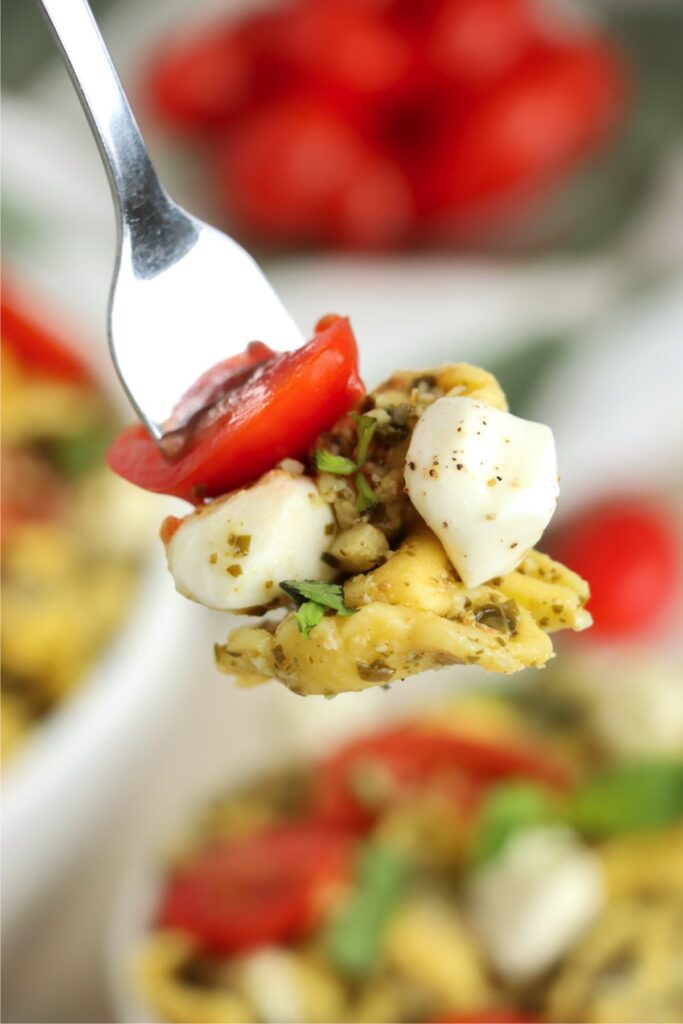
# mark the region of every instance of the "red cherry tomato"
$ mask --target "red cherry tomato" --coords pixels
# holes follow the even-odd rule
[[[407,176],[391,161],[377,154],[368,154],[366,159],[349,179],[335,203],[331,217],[331,232],[337,243],[345,247],[370,249],[388,247],[398,244],[406,238],[412,228],[415,207],[411,186]]]
[[[259,366],[275,358],[277,354],[267,346],[260,342],[251,342],[244,352],[220,362],[206,372],[189,388],[175,408],[166,426],[167,430],[179,429],[186,424],[199,412],[215,404],[219,399],[246,382]]]
[[[195,856],[171,876],[157,913],[159,927],[187,932],[207,948],[223,954],[238,954],[262,946],[289,941],[306,934],[320,922],[335,890],[346,884],[351,874],[352,843],[349,837],[306,823],[275,827],[259,834],[209,848]]]
[[[217,26],[210,32],[203,32],[199,35],[179,34],[165,42],[159,52],[153,59],[148,78],[148,90],[151,103],[156,113],[168,124],[179,130],[200,133],[221,126],[233,118],[246,104],[250,96],[252,85],[252,65],[251,56],[238,34],[231,28]]]
[[[512,69],[521,60],[534,37],[534,14],[528,0],[442,0],[430,26],[426,49],[426,58],[430,66],[444,75],[446,79],[465,89],[481,89]]]
[[[26,304],[14,293],[10,284],[4,281],[1,308],[1,323],[2,343],[12,350],[15,357],[28,369],[37,375],[57,378],[80,384],[93,384],[92,374],[85,363],[56,336],[26,310]]]
[[[142,425],[133,426],[122,433],[110,449],[108,459],[111,468],[124,478],[150,491],[171,494],[196,502],[204,497],[222,494],[256,479],[282,459],[304,454],[319,432],[333,424],[339,416],[353,407],[364,391],[357,370],[357,349],[348,319],[328,316],[318,324],[313,340],[294,352],[277,355],[258,365],[253,374],[223,397],[209,423],[194,433],[188,451],[173,460],[166,458]]]
[[[380,770],[389,790],[389,799],[419,790],[428,784],[436,783],[467,800],[491,783],[501,779],[517,777],[534,779],[552,788],[564,788],[569,780],[564,767],[550,759],[545,753],[472,737],[411,726],[400,726],[392,730],[353,741],[318,767],[313,797],[314,807],[323,820],[337,826],[362,830],[373,822],[373,813],[356,795],[355,786],[362,787],[363,777]],[[472,786],[459,788],[450,784],[458,780],[470,782]]]
[[[459,128],[443,139],[440,149],[431,154],[420,192],[425,209],[473,217],[479,212],[499,213],[501,201],[516,202],[537,192],[593,148],[615,125],[622,106],[624,86],[622,68],[613,51],[599,40],[587,39],[537,47],[521,64],[489,90],[475,98],[464,113]]]
[[[588,607],[594,618],[594,627],[589,633],[596,638],[615,639],[636,636],[651,627],[672,603],[681,577],[681,551],[676,529],[669,514],[656,502],[634,497],[607,501],[586,511],[564,527],[551,543],[553,553],[588,581],[592,592]]]
[[[327,89],[343,104],[345,96],[370,97],[391,90],[405,78],[412,64],[412,55],[408,41],[370,5],[350,3],[346,0],[308,0],[298,5],[298,16],[292,18],[280,37],[281,50],[308,78],[315,92]]]
[[[331,211],[348,184],[361,170],[366,160],[366,145],[354,127],[332,110],[316,99],[294,97],[274,103],[255,112],[238,126],[216,156],[219,199],[248,234],[282,242],[314,242],[325,238],[329,231]]]

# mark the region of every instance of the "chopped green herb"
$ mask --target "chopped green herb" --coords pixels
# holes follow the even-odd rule
[[[297,626],[307,640],[310,636],[310,632],[321,620],[324,616],[325,612],[324,606],[311,601],[305,601],[298,609],[296,615]]]
[[[475,865],[487,861],[498,855],[511,837],[521,830],[548,820],[550,812],[549,798],[542,789],[529,783],[520,782],[499,785],[490,792],[479,812],[477,827],[471,852],[471,860]]]
[[[349,476],[362,467],[366,461],[369,445],[377,425],[377,421],[373,417],[351,413],[351,417],[357,424],[357,457],[355,461],[346,457],[322,450],[318,450],[315,454],[315,461],[318,470],[336,475]]]
[[[299,607],[297,614],[297,624],[300,630],[307,639],[310,635],[311,629],[321,621],[327,607],[343,617],[347,617],[355,613],[354,609],[347,608],[344,603],[344,597],[341,585],[317,581],[282,581],[278,584],[284,592],[296,602]],[[314,606],[320,610],[315,612],[310,606]]]
[[[299,605],[306,601],[312,601],[331,609],[343,615],[350,615],[354,611],[345,606],[342,585],[320,581],[304,580],[300,581],[291,580],[279,582],[279,587]]]
[[[357,449],[356,464],[358,468],[362,467],[365,463],[367,456],[369,446],[377,425],[377,421],[374,417],[352,413],[351,418],[357,423]]]
[[[609,769],[587,783],[574,797],[565,810],[565,819],[579,831],[591,837],[613,836],[624,833],[653,830],[669,825],[683,817],[683,763],[664,759],[632,762]]]
[[[364,475],[358,472],[355,479],[358,495],[356,505],[356,509],[360,514],[378,505],[378,499]]]
[[[397,850],[385,845],[375,845],[368,848],[360,860],[358,885],[355,893],[345,908],[328,929],[325,942],[327,951],[334,966],[347,975],[355,979],[366,977],[375,969],[384,929],[393,911],[405,891],[409,870],[408,862]]]
[[[352,460],[340,455],[321,450],[318,450],[315,454],[315,458],[317,469],[321,472],[327,472],[336,475],[348,476],[356,471],[356,465]]]

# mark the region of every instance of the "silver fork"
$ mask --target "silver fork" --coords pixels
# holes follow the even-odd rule
[[[118,241],[108,312],[108,344],[119,378],[138,416],[156,441],[163,444],[164,434],[181,426],[171,415],[180,398],[204,372],[220,361],[243,350],[250,341],[261,340],[276,349],[294,349],[305,340],[252,257],[231,238],[187,213],[170,198],[156,173],[117,74],[86,0],[38,0],[55,36],[94,135],[109,179],[117,215]],[[185,422],[198,410],[185,405],[183,411]]]

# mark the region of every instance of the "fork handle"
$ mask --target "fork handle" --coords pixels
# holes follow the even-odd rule
[[[37,0],[54,35],[98,145],[112,190],[122,244],[130,244],[134,270],[139,277],[151,277],[169,264],[169,254],[180,255],[194,240],[195,230],[189,218],[172,202],[157,175],[114,66],[86,0]]]

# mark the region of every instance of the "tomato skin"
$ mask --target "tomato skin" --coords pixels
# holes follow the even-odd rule
[[[619,639],[636,636],[650,629],[673,603],[681,579],[682,553],[675,526],[669,513],[657,502],[636,497],[611,499],[585,511],[572,522],[567,523],[551,542],[551,551],[588,581],[592,592],[588,607],[595,620],[589,635],[596,639]]]
[[[543,15],[535,0],[288,0],[280,6],[219,23],[193,39],[172,39],[157,58],[149,80],[153,106],[168,125],[206,141],[219,207],[246,236],[276,244],[329,244],[368,249],[428,241],[459,241],[496,236],[528,214],[530,204],[610,134],[624,106],[623,64],[602,35],[574,27],[559,8]]]
[[[154,56],[147,78],[149,100],[155,113],[176,130],[193,134],[211,131],[229,122],[242,110],[249,97],[252,84],[251,56],[234,31],[220,26],[211,33],[203,33],[198,37],[179,34],[165,41],[163,48]]]
[[[359,248],[369,250],[393,246],[402,242],[409,235],[414,221],[415,207],[411,185],[406,175],[393,162],[378,154],[369,154],[346,183],[335,203],[330,218],[330,232],[339,246],[355,249]]]
[[[120,435],[109,450],[108,461],[111,468],[125,479],[150,491],[175,495],[196,503],[207,497],[218,496],[255,480],[284,458],[303,455],[321,430],[331,426],[339,416],[353,408],[364,391],[357,370],[357,347],[347,318],[333,317],[321,322],[312,340],[296,351],[282,354],[260,365],[252,377],[225,397],[225,412],[217,421],[196,434],[189,452],[172,461],[164,456],[142,425],[130,427]]]
[[[527,0],[442,0],[431,22],[426,47],[426,59],[430,67],[444,76],[445,81],[450,82],[465,90],[480,90],[511,70],[522,58],[535,37],[534,14]]]
[[[332,825],[362,831],[373,822],[373,812],[359,802],[353,791],[352,773],[367,765],[375,765],[387,771],[392,785],[400,794],[418,790],[436,781],[449,791],[452,780],[463,779],[471,784],[470,788],[462,790],[460,795],[468,802],[476,801],[477,795],[490,784],[501,779],[520,777],[534,779],[553,789],[564,789],[570,780],[564,767],[542,753],[494,741],[488,741],[464,735],[407,725],[353,741],[319,766],[313,796],[313,805],[321,819]]]
[[[26,311],[26,302],[22,302],[8,282],[3,282],[1,312],[2,343],[10,348],[18,360],[34,374],[63,380],[78,384],[93,385],[93,377],[87,365],[55,335],[46,328]]]
[[[197,413],[213,404],[225,393],[245,382],[259,366],[275,357],[276,353],[262,342],[250,342],[244,352],[220,362],[200,376],[182,397],[166,424],[166,430],[179,429],[186,425]]]
[[[326,909],[326,901],[335,890],[347,884],[351,874],[353,848],[350,837],[304,822],[295,824],[276,826],[261,833],[211,847],[194,856],[170,877],[157,912],[158,927],[187,932],[199,941],[203,947],[221,954],[240,954],[262,946],[289,941],[304,935],[317,926]]]
[[[350,3],[346,0],[304,0],[298,7],[298,16],[293,17],[279,40],[282,52],[306,77],[312,90],[318,94],[325,93],[351,112],[359,112],[352,99],[361,100],[391,91],[406,78],[412,63],[411,49],[407,40],[370,5]]]
[[[625,86],[621,65],[610,47],[598,40],[589,38],[536,46],[519,65],[469,104],[456,131],[448,132],[429,160],[419,187],[423,212],[458,215],[469,218],[500,213],[500,202],[517,204],[526,201],[592,149],[614,128],[623,105]]]
[[[255,112],[239,125],[216,154],[216,178],[219,201],[249,235],[281,242],[317,242],[329,233],[331,211],[348,184],[363,166],[367,151],[366,144],[352,124],[318,98],[295,96],[274,102]]]

